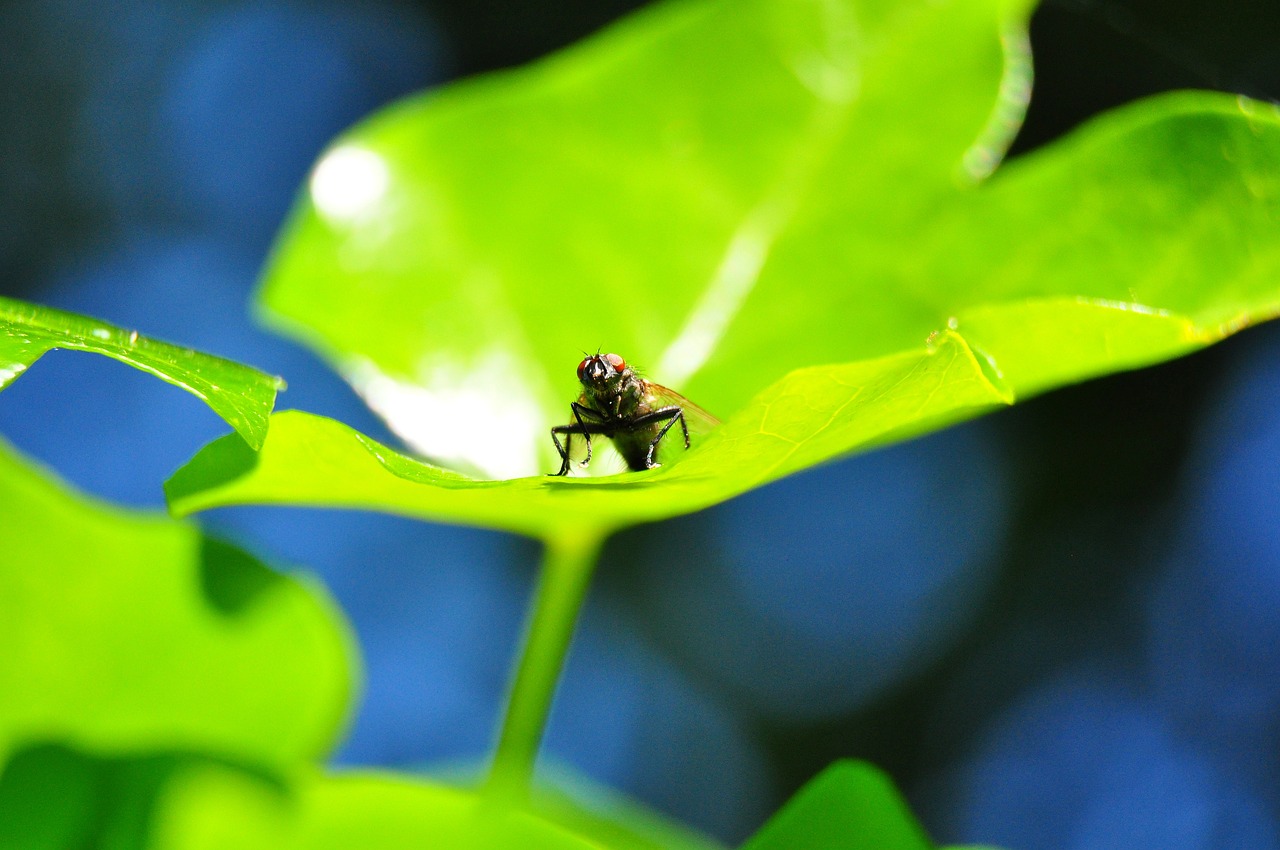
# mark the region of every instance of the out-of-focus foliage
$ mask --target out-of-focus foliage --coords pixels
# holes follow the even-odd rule
[[[72,494],[0,445],[0,536],[6,541],[0,554],[0,675],[0,758],[34,742],[67,741],[101,752],[191,750],[275,767],[328,753],[341,731],[352,689],[348,638],[339,615],[319,589],[275,572],[234,547],[202,535],[196,528],[160,516],[122,511]]]
[[[887,778],[869,764],[854,762],[837,762],[813,779],[751,839],[743,846],[741,850],[929,850],[932,846]]]
[[[168,518],[116,509],[73,494],[6,448],[0,445],[0,610],[0,770],[0,823],[16,848],[44,829],[93,830],[115,818],[141,817],[130,810],[172,763],[189,757],[234,764],[272,775],[325,755],[338,741],[352,694],[352,648],[341,616],[319,588],[275,572],[239,550]],[[134,762],[109,769],[71,751]],[[126,793],[115,787],[116,778],[136,790]],[[41,799],[39,805],[24,804],[31,794]]]

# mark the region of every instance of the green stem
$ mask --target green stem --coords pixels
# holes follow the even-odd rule
[[[547,543],[521,657],[510,696],[488,783],[489,791],[513,802],[522,802],[527,799],[536,759],[553,698],[580,610],[592,575],[602,540],[600,536],[589,535],[580,537],[551,539]]]

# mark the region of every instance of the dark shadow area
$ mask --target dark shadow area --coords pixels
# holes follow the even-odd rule
[[[245,778],[285,799],[286,789],[280,781],[259,770],[202,754],[172,752],[106,756],[92,755],[56,742],[30,745],[12,756],[0,777],[0,847],[11,850],[141,850],[149,846],[156,802],[168,783],[186,770],[211,765],[243,772]]]
[[[186,495],[212,489],[231,482],[252,470],[258,462],[258,455],[239,435],[231,434],[210,443],[175,473],[163,486],[169,501],[174,502]]]
[[[217,539],[206,536],[202,538],[199,563],[201,586],[206,597],[213,607],[224,615],[234,616],[245,610],[258,596],[269,588],[285,580],[284,576],[274,571],[241,549]]]

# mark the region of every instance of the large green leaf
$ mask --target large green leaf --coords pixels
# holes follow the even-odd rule
[[[566,420],[579,351],[603,346],[645,367],[652,378],[683,391],[723,419],[789,370],[918,347],[950,314],[937,312],[931,328],[872,347],[859,320],[824,338],[821,350],[805,352],[794,331],[829,308],[828,285],[886,292],[888,282],[864,270],[897,265],[921,221],[956,193],[955,180],[970,178],[964,164],[989,156],[1016,127],[1007,112],[1028,81],[1018,19],[1025,3],[837,0],[688,0],[657,4],[581,45],[518,72],[486,77],[404,102],[339,139],[319,164],[269,267],[262,297],[270,319],[322,349],[410,442],[430,457],[502,477],[544,471],[557,461],[546,430]],[[766,357],[726,358],[718,353],[727,341],[768,331],[787,342]],[[860,258],[855,265],[787,256],[801,246]]]
[[[276,394],[285,385],[282,380],[229,360],[156,340],[90,317],[0,297],[0,390],[4,389],[45,353],[55,348],[86,351],[105,355],[153,375],[196,395],[238,432],[254,448],[262,446]]]
[[[835,367],[817,367],[792,373],[715,431],[704,444],[670,468],[608,479],[542,477],[483,483],[402,455],[332,420],[294,411],[275,414],[267,444],[256,454],[233,436],[213,442],[166,483],[166,495],[177,514],[237,503],[283,503],[362,508],[497,527],[541,537],[585,531],[594,534],[641,520],[653,520],[695,510],[859,446],[870,445],[1008,401],[1007,396],[988,377],[963,341],[948,332],[930,350]]]
[[[317,586],[275,573],[239,550],[203,536],[196,528],[158,515],[115,509],[70,492],[0,443],[0,720],[0,774],[12,753],[39,744],[63,744],[100,754],[194,752],[275,769],[327,754],[337,738],[350,703],[352,647],[335,606]]]
[[[831,457],[935,427],[1064,383],[1159,361],[1204,345],[1280,309],[1280,122],[1274,108],[1223,95],[1186,93],[1150,100],[1100,118],[1059,142],[980,180],[1017,122],[1028,79],[1019,5],[996,2],[704,2],[660,4],[574,49],[523,71],[485,78],[396,106],[340,139],[320,163],[270,265],[263,299],[275,320],[322,349],[427,457],[497,474],[548,472],[557,466],[547,427],[568,420],[577,351],[599,345],[622,353],[725,419],[723,426],[665,469],[595,481],[524,479],[495,484],[415,462],[332,423],[295,416],[279,419],[260,459],[217,443],[169,483],[172,503],[179,512],[241,502],[343,505],[493,525],[539,535],[608,528],[694,510]]]

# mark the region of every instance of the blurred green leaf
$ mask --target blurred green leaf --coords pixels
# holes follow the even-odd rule
[[[196,752],[273,769],[324,756],[336,742],[350,703],[353,649],[339,612],[318,586],[275,573],[236,548],[204,537],[196,528],[158,515],[115,509],[69,491],[0,444],[0,652],[0,773],[11,755],[32,745],[61,743],[97,754]]]
[[[276,776],[198,754],[175,752],[96,757],[64,747],[43,745],[21,751],[0,775],[0,845],[7,850],[65,850],[71,848],[194,850],[304,850],[421,847],[482,850],[535,847],[550,850],[718,850],[719,846],[607,792],[599,811],[588,812],[561,795],[541,795],[533,811],[511,809],[475,793],[410,776],[379,772],[324,775],[305,765]]]
[[[833,764],[809,782],[743,846],[741,850],[932,850],[933,846],[888,778],[881,771],[863,762],[843,761]]]
[[[323,778],[306,791],[298,846],[307,850],[345,850],[355,844],[393,848],[431,845],[472,850],[504,850],[515,847],[544,848],[551,850],[604,847],[532,814],[499,806],[469,792],[387,774],[358,774]]]
[[[73,753],[55,747],[41,747],[11,757],[0,771],[0,847],[28,850],[58,850],[62,848],[92,846],[88,839],[100,821],[94,777],[84,770],[82,761]]]
[[[195,771],[215,770],[225,774],[238,773],[244,782],[281,791],[280,782],[251,770],[192,753],[146,751],[133,755],[93,756],[62,745],[35,745],[16,753],[0,774],[0,846],[10,850],[138,850],[166,847],[164,842],[153,841],[155,813],[173,783]]]
[[[0,391],[11,383],[44,354],[54,348],[87,351],[105,355],[153,375],[200,398],[256,449],[262,445],[277,392],[285,387],[282,380],[232,361],[162,342],[88,317],[0,296]]]
[[[876,444],[1009,401],[959,337],[946,332],[930,350],[840,366],[797,370],[760,396],[672,467],[605,479],[541,477],[503,481],[476,481],[400,454],[332,420],[296,411],[275,414],[265,448],[255,454],[234,437],[222,438],[206,447],[164,485],[171,509],[180,514],[231,504],[272,503],[358,508],[502,528],[539,537],[603,530],[696,510],[857,447]]]
[[[175,850],[324,850],[399,850],[414,847],[460,850],[604,850],[613,846],[587,839],[531,813],[500,806],[474,793],[387,773],[356,773],[333,776],[299,775],[286,791],[243,773],[215,765],[199,765],[173,778],[158,802],[153,826],[154,846]]]

